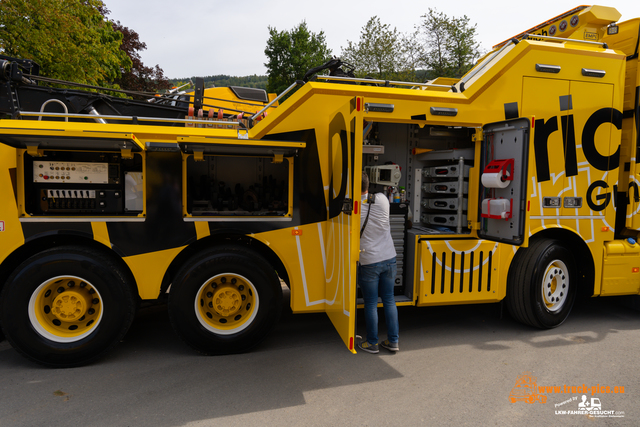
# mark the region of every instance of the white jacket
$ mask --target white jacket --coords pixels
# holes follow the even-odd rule
[[[371,204],[367,204],[368,194],[362,195],[361,210],[361,228],[364,223],[370,208],[371,210],[367,224],[360,240],[360,264],[367,265],[387,260],[396,256],[396,253],[390,231],[390,226],[389,215],[390,205],[387,197],[380,193],[375,193],[375,203]]]

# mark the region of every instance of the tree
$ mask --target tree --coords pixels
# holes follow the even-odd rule
[[[480,56],[480,48],[479,43],[475,40],[477,25],[470,26],[468,17],[464,15],[460,18],[452,18],[450,26],[450,37],[448,47],[450,51],[452,59],[452,75],[459,78],[472,68],[475,62]]]
[[[402,48],[403,66],[403,70],[399,78],[404,81],[425,81],[424,76],[424,70],[419,70],[422,63],[422,46],[419,40],[417,31],[412,33],[403,34],[401,42]]]
[[[124,26],[118,21],[112,22],[113,30],[120,32],[123,36],[122,43],[119,48],[128,55],[132,63],[130,70],[123,70],[121,76],[115,79],[114,83],[118,84],[122,89],[134,91],[156,92],[162,89],[169,89],[172,85],[164,75],[163,70],[156,64],[153,68],[144,65],[139,52],[146,49],[146,44],[139,39],[139,35],[136,31]],[[109,11],[104,9],[106,15]]]
[[[103,16],[100,11],[105,5],[99,0],[1,0],[0,5],[0,52],[8,56],[31,59],[40,64],[42,76],[92,85],[109,86],[120,75],[121,71],[131,68],[131,61],[124,51],[119,48],[123,37],[121,33],[114,30],[109,22]]]
[[[475,23],[472,27],[466,14],[460,18],[450,18],[445,14],[429,7],[428,13],[420,17],[424,19],[417,29],[417,33],[421,39],[423,47],[422,64],[432,71],[435,76],[450,77],[460,77],[470,69],[480,54],[479,45],[475,38],[477,29]]]
[[[411,56],[407,55],[412,47],[410,38],[406,37],[400,33],[395,28],[391,29],[390,24],[382,24],[379,17],[373,16],[362,29],[359,42],[347,41],[347,45],[342,51],[342,60],[354,66],[356,75],[360,77],[366,76],[388,80],[406,80],[412,78],[415,73],[414,63]]]
[[[267,42],[267,46],[264,52],[269,61],[264,64],[267,68],[268,73],[267,92],[280,93],[297,80],[302,79],[307,71],[312,68],[323,64],[331,56],[331,50],[327,48],[324,32],[320,30],[318,34],[310,32],[305,21],[304,21],[290,31],[277,31],[276,28],[268,27],[270,36]]]

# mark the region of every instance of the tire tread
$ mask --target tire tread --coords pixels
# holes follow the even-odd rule
[[[546,238],[541,238],[533,241],[529,247],[518,250],[511,264],[507,280],[507,303],[510,314],[519,322],[542,329],[559,326],[565,319],[556,324],[545,324],[535,312],[537,302],[534,297],[538,284],[535,279],[539,273],[538,269],[547,267],[540,264],[545,252],[550,248],[556,246],[564,248],[560,241]],[[576,282],[569,284],[574,287],[572,291],[575,297]],[[573,297],[567,301],[568,305],[573,305]]]
[[[99,347],[88,356],[79,358],[76,353],[70,351],[63,355],[58,355],[54,357],[46,353],[40,355],[32,354],[21,347],[19,336],[15,337],[9,327],[3,326],[5,337],[16,351],[28,359],[45,366],[56,368],[67,368],[87,365],[103,357],[117,346],[127,333],[133,321],[135,315],[136,299],[133,291],[133,287],[126,274],[113,258],[103,251],[97,250],[79,245],[65,245],[46,249],[33,255],[18,266],[10,276],[0,295],[0,319],[4,317],[3,313],[8,311],[10,304],[8,294],[17,292],[22,285],[13,282],[20,274],[28,274],[26,269],[33,268],[33,264],[52,255],[58,255],[62,256],[72,254],[81,255],[91,259],[114,276],[122,287],[125,298],[114,301],[121,309],[119,327],[113,339],[108,343]],[[3,321],[3,325],[12,323]],[[110,282],[111,287],[116,286]]]
[[[201,354],[208,355],[216,355],[240,353],[247,351],[259,344],[277,324],[282,310],[282,292],[279,288],[279,280],[275,271],[266,260],[256,252],[243,246],[233,245],[224,245],[210,248],[201,252],[180,268],[174,279],[169,296],[169,317],[173,328],[181,340]],[[251,334],[251,339],[238,339],[234,340],[233,335],[226,337],[217,338],[211,333],[201,335],[198,340],[196,331],[189,327],[189,321],[185,319],[192,316],[188,308],[181,307],[183,296],[177,294],[187,277],[199,269],[213,257],[218,265],[232,265],[243,260],[247,263],[244,267],[259,270],[264,276],[269,285],[279,289],[274,289],[273,302],[275,306],[270,309],[264,324],[260,326],[260,334]],[[200,324],[195,326],[204,330]]]

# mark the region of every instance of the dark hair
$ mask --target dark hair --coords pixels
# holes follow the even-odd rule
[[[363,170],[362,175],[362,180],[361,191],[363,192],[368,191],[369,185],[369,178],[367,174]]]

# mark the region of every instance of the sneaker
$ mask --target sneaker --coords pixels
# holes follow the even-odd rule
[[[399,344],[397,343],[392,343],[387,339],[380,343],[380,346],[390,351],[395,352],[399,351]]]
[[[366,341],[362,341],[358,343],[358,347],[362,350],[369,353],[375,354],[379,353],[379,351],[378,344],[372,345]]]

